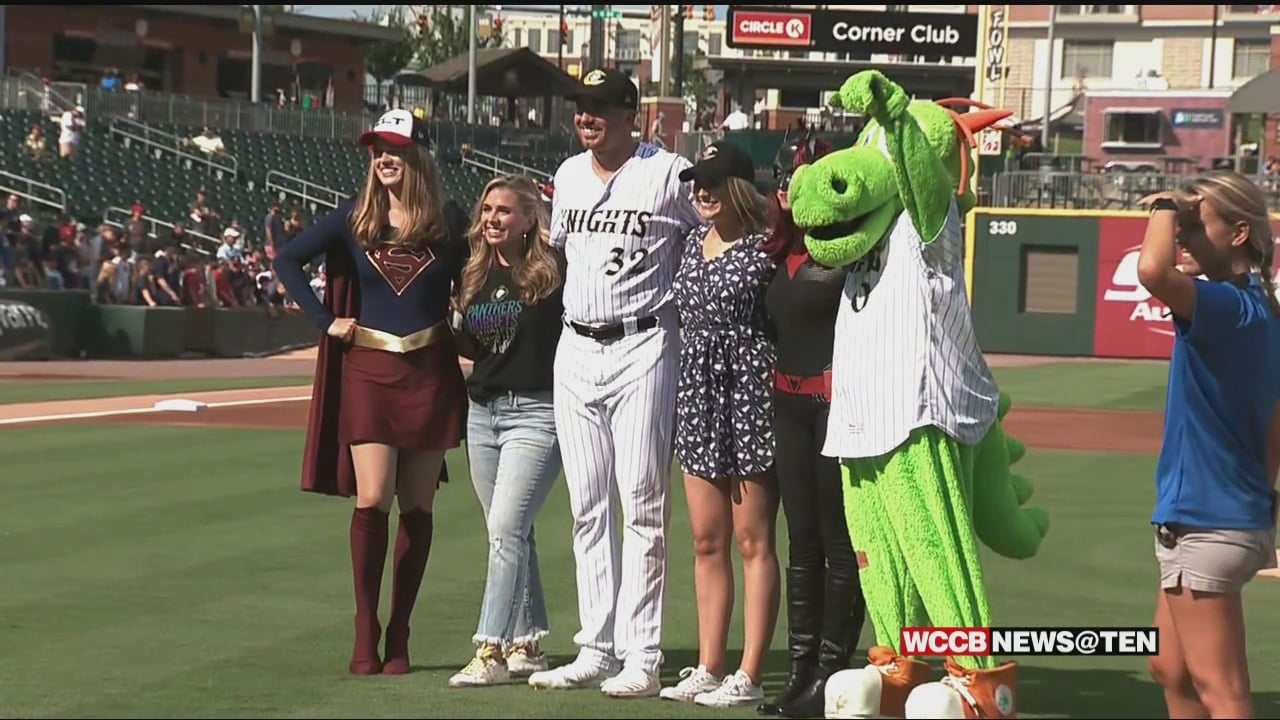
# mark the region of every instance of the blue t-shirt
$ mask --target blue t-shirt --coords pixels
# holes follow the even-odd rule
[[[1174,316],[1175,340],[1170,363],[1164,436],[1155,476],[1156,500],[1152,523],[1173,523],[1217,529],[1263,529],[1272,527],[1272,488],[1265,471],[1269,429],[1280,388],[1280,318],[1272,312],[1265,292],[1256,277],[1246,281],[1197,281],[1192,319]]]

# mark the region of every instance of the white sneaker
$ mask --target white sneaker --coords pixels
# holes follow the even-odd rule
[[[659,694],[661,698],[683,702],[692,702],[696,696],[702,693],[714,691],[721,685],[723,679],[707,671],[705,666],[700,665],[696,667],[687,667],[682,669],[679,674],[681,679],[676,685],[661,689]]]
[[[501,654],[496,647],[489,645],[484,645],[477,649],[476,654],[464,668],[450,678],[448,682],[449,686],[455,688],[488,686],[506,684],[511,680],[507,664],[503,660]]]
[[[737,707],[757,704],[765,699],[762,687],[753,683],[748,675],[743,670],[739,670],[732,675],[726,677],[719,687],[712,691],[699,694],[693,699],[696,705],[721,708]]]
[[[601,690],[604,694],[618,698],[628,698],[649,697],[658,695],[661,689],[659,679],[656,673],[651,673],[638,667],[624,667],[618,674],[601,684]]]
[[[553,669],[531,673],[528,679],[529,685],[536,688],[551,689],[569,689],[598,688],[615,673],[610,670],[601,668],[598,664],[586,661],[580,657],[567,664]]]
[[[507,667],[512,677],[519,677],[528,676],[536,672],[541,672],[548,669],[548,661],[546,656],[535,643],[523,643],[510,646],[507,651],[506,656]]]

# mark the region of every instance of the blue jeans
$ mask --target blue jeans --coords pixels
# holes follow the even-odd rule
[[[489,541],[487,579],[477,631],[472,641],[505,645],[539,640],[549,630],[534,537],[534,519],[546,500],[562,467],[555,425],[551,392],[533,395],[507,394],[482,402],[470,402],[467,443],[472,483],[484,510]]]

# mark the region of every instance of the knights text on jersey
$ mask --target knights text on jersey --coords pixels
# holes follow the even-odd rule
[[[564,287],[565,317],[584,324],[611,324],[652,315],[670,306],[672,284],[679,264],[683,240],[693,226],[701,222],[693,206],[691,184],[679,182],[679,173],[691,164],[686,158],[642,142],[633,156],[605,183],[595,174],[589,150],[565,159],[555,174],[550,243],[565,250],[567,269]]]
[[[964,445],[979,443],[996,417],[999,391],[976,338],[965,288],[961,223],[954,198],[946,225],[935,242],[925,246],[906,212],[900,214],[888,237],[850,269],[837,322],[833,356],[832,401],[824,455],[841,458],[874,458],[896,449],[915,428],[933,425]]]

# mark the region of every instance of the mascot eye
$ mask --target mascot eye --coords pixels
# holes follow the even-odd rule
[[[838,194],[842,195],[848,190],[847,183],[842,178],[834,177],[831,181],[831,189]]]

